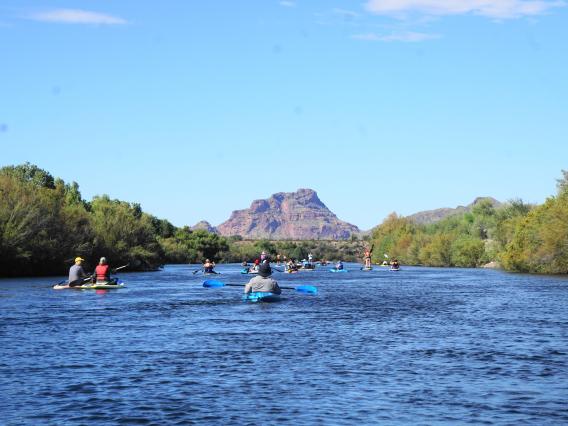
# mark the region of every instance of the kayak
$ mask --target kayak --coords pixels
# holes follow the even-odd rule
[[[250,302],[276,302],[280,300],[280,295],[277,295],[271,292],[254,292],[247,294],[243,295],[243,301]]]
[[[241,266],[251,266],[249,264],[243,263],[242,262]]]
[[[340,269],[342,270],[334,269],[330,269],[330,272],[348,272],[348,270],[346,269]]]
[[[292,270],[289,269],[284,271],[286,273],[298,273],[298,271],[296,270]]]
[[[399,267],[400,268],[392,268],[388,270],[390,271],[399,271],[403,270]]]
[[[258,274],[258,271],[256,270],[242,270],[241,273],[244,274]]]
[[[77,289],[86,290],[91,289],[95,290],[102,289],[117,289],[126,288],[124,284],[120,281],[118,282],[121,284],[116,285],[104,284],[88,285],[90,284],[80,286],[70,287],[68,285],[64,286],[57,285],[52,288],[56,289]]]
[[[369,271],[373,269],[372,267],[368,268],[364,268],[361,270],[365,271]]]

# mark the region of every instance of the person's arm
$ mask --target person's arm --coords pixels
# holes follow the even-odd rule
[[[83,278],[87,278],[87,275],[86,275],[84,270],[81,265],[80,270],[80,272]]]

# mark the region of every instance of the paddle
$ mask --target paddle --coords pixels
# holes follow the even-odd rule
[[[246,284],[226,284],[222,282],[215,280],[207,280],[203,283],[203,287],[208,288],[219,288],[225,286],[235,286],[244,287]],[[309,294],[316,294],[317,290],[315,287],[307,285],[296,287],[280,287],[280,289],[288,289],[295,290],[302,293]]]
[[[205,268],[200,268],[202,269],[199,269],[193,272],[193,274],[197,274],[196,273],[203,270]]]
[[[137,266],[141,263],[140,260],[134,260],[129,263],[129,264],[116,268],[115,267],[115,271],[124,268],[129,267],[133,267]]]

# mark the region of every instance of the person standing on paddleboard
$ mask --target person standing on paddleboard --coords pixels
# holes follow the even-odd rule
[[[211,273],[213,272],[213,268],[216,266],[215,262],[210,262],[210,260],[208,259],[206,259],[205,263],[203,266],[204,272],[207,273]]]
[[[69,287],[73,287],[80,286],[84,283],[84,279],[88,277],[82,267],[82,263],[84,259],[77,257],[75,260],[75,264],[70,268],[69,273]]]
[[[110,273],[116,273],[116,270],[110,268],[105,257],[101,257],[99,264],[96,268],[94,273],[92,277],[92,282],[99,284],[107,284],[110,280]]]
[[[280,258],[280,253],[277,253],[277,266],[280,266],[281,265]]]
[[[369,250],[370,249],[367,249],[364,254],[365,258],[365,268],[371,268],[371,259],[372,255]]]
[[[244,293],[248,294],[256,292],[270,292],[280,296],[281,290],[277,282],[270,278],[272,271],[270,265],[266,264],[262,264],[259,270],[258,275],[250,280],[245,286]]]

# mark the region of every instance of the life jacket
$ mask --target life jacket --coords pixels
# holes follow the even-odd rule
[[[98,265],[95,270],[96,278],[97,282],[100,281],[109,281],[110,277],[109,265]],[[108,276],[107,274],[108,271]]]
[[[341,270],[343,269],[343,264],[341,264],[343,263],[339,264],[338,269]]]

